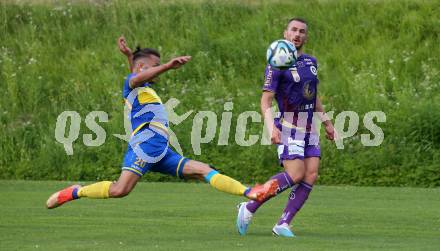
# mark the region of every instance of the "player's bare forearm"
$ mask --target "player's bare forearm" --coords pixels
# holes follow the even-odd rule
[[[122,54],[126,55],[128,61],[129,67],[130,72],[133,72],[134,68],[133,58],[133,54],[130,48],[128,47],[125,39],[124,36],[120,36],[118,39],[118,45],[119,49]]]
[[[139,87],[139,86],[148,81],[150,81],[159,75],[171,69],[177,69],[179,68],[188,62],[191,58],[191,56],[180,56],[182,57],[177,57],[172,59],[168,62],[164,64],[157,66],[151,67],[143,70],[130,79],[130,87],[133,88]]]
[[[264,91],[263,92],[260,104],[261,112],[264,119],[264,121],[267,126],[267,128],[269,132],[272,131],[273,123],[273,116],[271,108],[274,94],[272,92]]]
[[[271,137],[271,142],[274,144],[278,144],[280,141],[280,133],[278,129],[274,126],[274,117],[272,111],[272,101],[274,97],[275,93],[267,91],[263,91],[263,93],[261,99],[260,106],[266,129]]]
[[[140,86],[144,83],[153,79],[159,75],[171,69],[170,65],[166,64],[162,64],[162,65],[151,67],[142,71],[135,76],[130,79],[130,87],[134,89]]]
[[[133,54],[129,54],[131,55],[127,55],[128,65],[129,63],[129,69],[131,73],[133,72],[134,68],[133,58]]]
[[[133,73],[134,69],[133,58],[133,54],[128,54],[130,55],[123,54],[126,55],[129,66],[129,69],[130,73]]]
[[[328,125],[332,124],[331,120],[330,119],[325,112],[324,108],[321,101],[319,97],[317,97],[316,104],[316,112],[320,113],[320,118],[323,124],[327,126]]]
[[[335,129],[331,120],[325,112],[325,111],[320,99],[317,96],[316,105],[316,110],[320,115],[320,119],[324,125],[327,139],[332,140],[334,140],[338,138],[339,137],[337,132]]]

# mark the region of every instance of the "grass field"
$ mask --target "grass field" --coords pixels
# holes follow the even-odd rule
[[[241,237],[236,233],[234,224],[236,212],[235,205],[241,198],[226,195],[216,191],[203,184],[185,183],[140,183],[133,193],[124,199],[102,200],[91,200],[85,199],[71,203],[54,210],[47,210],[44,206],[45,201],[52,192],[68,184],[60,182],[50,182],[0,181],[0,250],[199,250],[398,250],[440,250],[440,215],[440,189],[399,188],[345,187],[317,186],[306,205],[294,221],[293,228],[298,236],[294,239],[275,238],[271,234],[271,228],[281,214],[287,194],[282,195],[262,207],[254,219],[247,236]]]

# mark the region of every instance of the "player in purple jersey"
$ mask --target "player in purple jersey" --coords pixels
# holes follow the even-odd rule
[[[319,82],[317,75],[318,64],[315,58],[303,52],[303,46],[306,42],[308,29],[306,20],[299,18],[292,18],[288,23],[284,34],[284,38],[294,43],[298,53],[297,63],[292,68],[285,70],[277,70],[268,65],[265,72],[265,79],[261,101],[261,108],[268,130],[271,134],[271,143],[276,144],[280,163],[284,167],[284,171],[273,176],[270,180],[278,180],[279,185],[278,194],[289,188],[292,188],[287,204],[280,219],[272,230],[275,235],[289,237],[295,236],[289,226],[293,218],[306,201],[317,178],[320,159],[319,134],[313,122],[317,119],[324,124],[327,138],[333,141],[336,135],[332,122],[326,116],[321,102],[317,95],[317,89]],[[240,234],[245,235],[253,215],[266,200],[262,202],[252,200],[247,202],[240,203],[238,207],[237,227]],[[272,101],[275,97],[280,113],[280,117],[274,119],[271,109]]]

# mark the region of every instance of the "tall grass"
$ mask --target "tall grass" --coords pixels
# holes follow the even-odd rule
[[[361,146],[359,135],[368,132],[361,122],[359,134],[346,141],[345,150],[338,150],[333,143],[322,140],[322,159],[320,183],[328,184],[439,186],[440,182],[440,64],[439,60],[440,4],[434,1],[216,1],[81,1],[76,3],[45,1],[36,3],[7,1],[0,3],[0,134],[0,179],[75,179],[90,180],[117,177],[126,143],[110,135],[123,132],[123,107],[121,95],[122,82],[127,72],[127,64],[115,45],[117,37],[123,33],[132,47],[138,44],[158,48],[164,61],[173,56],[187,54],[193,56],[193,60],[180,70],[163,75],[156,89],[164,101],[174,97],[182,101],[176,112],[211,110],[217,113],[219,124],[224,102],[234,101],[233,122],[228,146],[217,146],[217,137],[211,143],[202,145],[202,156],[195,156],[191,148],[190,135],[193,115],[181,124],[173,127],[187,156],[214,164],[224,172],[247,182],[262,181],[280,168],[276,165],[276,153],[273,146],[240,147],[234,142],[235,122],[242,111],[258,110],[265,63],[265,49],[270,42],[281,37],[287,20],[293,16],[301,16],[309,20],[309,41],[306,46],[306,52],[317,57],[319,63],[320,95],[327,110],[333,110],[337,113],[346,110],[356,111],[362,117],[367,111],[380,110],[387,114],[387,122],[379,124],[385,132],[385,141],[378,147]],[[66,110],[76,110],[82,117],[80,138],[74,143],[74,155],[68,157],[54,136],[57,115]],[[109,113],[109,123],[101,123],[108,134],[104,145],[94,148],[84,146],[81,135],[90,132],[84,124],[85,115],[94,110],[101,110]],[[261,134],[262,124],[248,123],[248,134]],[[161,180],[169,178],[149,174],[148,179]]]

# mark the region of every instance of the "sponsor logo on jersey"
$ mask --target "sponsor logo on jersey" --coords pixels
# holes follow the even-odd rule
[[[290,68],[290,71],[292,76],[294,80],[294,82],[300,82],[300,78],[301,79],[299,75],[296,67],[292,68]]]

